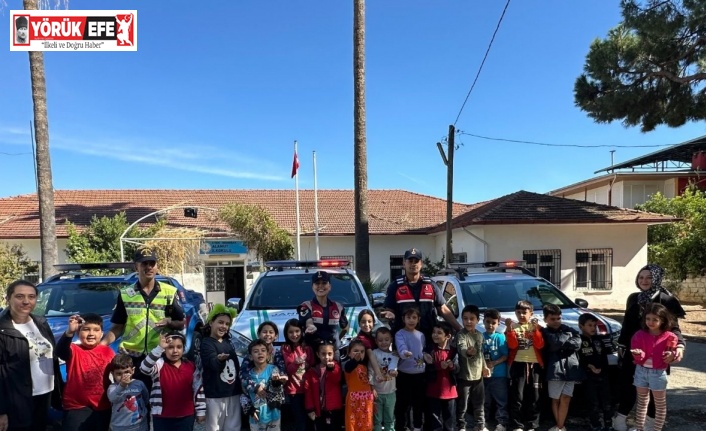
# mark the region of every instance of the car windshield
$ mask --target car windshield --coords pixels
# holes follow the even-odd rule
[[[295,309],[303,302],[313,297],[311,274],[307,273],[286,274],[262,277],[254,287],[248,308],[256,310],[261,309]],[[331,290],[329,294],[329,298],[338,302],[347,307],[366,305],[362,290],[358,287],[354,278],[350,274],[342,273],[338,274],[331,274]]]
[[[107,315],[112,314],[119,291],[123,284],[119,283],[63,283],[51,286],[47,286],[40,289],[35,312],[46,317],[67,316],[78,313],[96,313],[100,315]]]
[[[543,281],[534,279],[500,279],[496,280],[460,282],[465,304],[474,304],[483,309],[492,308],[502,311],[514,311],[516,303],[520,300],[526,300],[532,303],[535,309],[541,309],[543,305],[554,304],[562,308],[572,308],[577,306],[571,300],[555,287]]]

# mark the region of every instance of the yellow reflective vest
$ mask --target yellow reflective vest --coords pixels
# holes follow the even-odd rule
[[[171,305],[177,291],[175,287],[168,284],[155,282],[155,288],[158,292],[149,305],[145,301],[136,283],[121,289],[121,297],[127,313],[127,320],[120,345],[120,351],[136,357],[144,355],[148,353],[159,344],[160,329],[156,327],[156,323],[166,317],[165,311],[167,306]]]

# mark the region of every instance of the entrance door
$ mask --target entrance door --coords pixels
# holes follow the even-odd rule
[[[225,285],[225,295],[226,299],[233,298],[238,298],[245,299],[245,270],[244,266],[237,266],[233,267],[223,267],[223,274]]]

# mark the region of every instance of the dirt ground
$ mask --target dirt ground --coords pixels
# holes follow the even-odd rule
[[[695,341],[706,342],[706,307],[703,305],[683,305],[684,309],[686,310],[687,314],[685,319],[680,319],[679,324],[683,334],[686,336],[687,340]],[[614,319],[622,322],[624,310],[612,309],[599,309],[598,312],[606,315]]]

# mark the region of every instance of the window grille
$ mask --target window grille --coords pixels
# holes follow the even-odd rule
[[[575,290],[612,290],[612,249],[580,249],[576,250]]]
[[[392,281],[403,275],[404,275],[404,255],[390,255],[390,281]]]
[[[536,276],[541,277],[549,281],[556,286],[560,288],[561,286],[561,250],[555,249],[550,249],[548,250],[527,250],[523,251],[523,259],[526,263],[526,267],[534,272]]]

